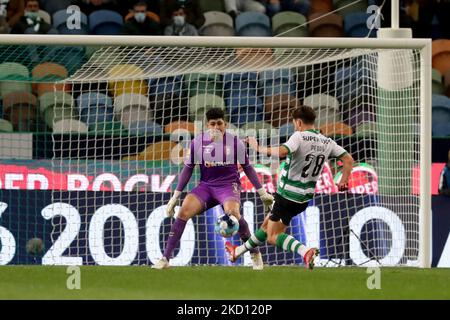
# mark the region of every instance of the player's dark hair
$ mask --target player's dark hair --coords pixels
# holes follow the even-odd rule
[[[303,121],[303,123],[308,124],[314,124],[316,118],[316,114],[313,108],[308,106],[300,106],[293,110],[292,115],[292,116],[294,120],[299,119]]]
[[[220,108],[210,108],[206,113],[206,117],[207,121],[218,119],[221,119],[226,120],[224,110]]]

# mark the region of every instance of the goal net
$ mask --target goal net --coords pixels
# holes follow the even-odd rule
[[[52,175],[50,196],[45,207],[35,213],[41,220],[26,219],[43,225],[45,249],[36,261],[47,264],[151,265],[162,256],[174,218],[165,217],[165,206],[174,190],[192,139],[206,129],[205,112],[214,106],[224,109],[229,122],[228,131],[241,137],[256,136],[261,145],[281,145],[295,132],[289,113],[298,106],[310,105],[317,113],[316,126],[324,135],[333,139],[353,156],[355,163],[350,179],[349,192],[337,192],[342,166],[335,158],[326,163],[315,188],[315,196],[306,210],[295,217],[287,231],[306,245],[320,248],[319,266],[418,266],[420,246],[419,216],[420,210],[420,105],[421,91],[420,70],[423,66],[419,49],[367,49],[300,47],[294,48],[283,47],[159,46],[100,46],[96,47],[79,47],[85,60],[62,80],[48,81],[53,89],[39,96],[38,121],[44,122],[51,135],[51,160],[48,165]],[[224,247],[225,239],[214,232],[215,221],[223,211],[220,204],[189,221],[170,265],[230,265]],[[254,188],[241,170],[241,211],[253,233],[262,223],[266,212]],[[265,156],[248,149],[250,159],[267,191],[274,193],[285,164],[284,160]],[[261,248],[264,264],[275,265],[303,264],[302,258],[265,244]],[[196,186],[200,177],[197,167],[181,198]],[[20,226],[4,219],[7,229],[28,228],[26,220]],[[235,264],[251,266],[251,258],[246,254]],[[27,254],[23,251],[13,262],[24,263]],[[241,241],[236,235],[231,241],[238,245]],[[27,201],[21,205],[33,206],[33,201]]]

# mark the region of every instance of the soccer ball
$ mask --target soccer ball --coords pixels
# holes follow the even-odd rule
[[[224,214],[219,217],[218,218],[216,222],[215,229],[216,233],[217,233],[223,237],[227,237],[226,238],[234,236],[238,231],[239,227],[239,223],[236,217],[232,215]]]

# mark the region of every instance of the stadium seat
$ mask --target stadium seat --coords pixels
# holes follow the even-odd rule
[[[200,94],[195,96],[194,96],[189,99],[189,117],[191,121],[203,121],[207,110],[217,107],[225,110],[225,103],[223,99],[219,96],[211,94]]]
[[[432,136],[435,137],[450,137],[450,127],[449,123],[441,123],[437,124],[433,124],[432,129]]]
[[[187,74],[184,78],[184,84],[188,91],[188,96],[190,97],[201,94],[210,94],[221,95],[222,90],[222,86],[221,75],[217,74],[190,73],[192,74]]]
[[[181,121],[174,121],[164,126],[164,133],[169,134],[177,130],[183,130],[187,131],[192,134],[194,134],[196,130],[195,125],[195,124],[191,122]]]
[[[220,1],[202,0],[198,0],[199,5],[201,9],[201,10],[204,14],[210,11],[214,11],[223,12],[227,11],[225,9],[224,2],[219,0]]]
[[[226,103],[229,116],[229,122],[233,123],[239,127],[249,122],[260,121],[264,121],[264,109],[262,101],[258,98],[254,96],[243,96],[238,94],[225,98]]]
[[[86,61],[85,49],[84,47],[70,46],[52,46],[50,47],[46,47],[41,61],[39,62],[52,62],[60,64],[66,67],[69,74],[75,73]]]
[[[130,64],[117,64],[108,71],[108,77],[115,79],[108,82],[108,86],[111,93],[114,97],[121,95],[125,93],[132,93],[145,95],[148,94],[148,88],[146,80],[121,80],[124,79],[142,79],[146,77],[143,71],[140,67]]]
[[[94,133],[99,137],[123,136],[127,136],[129,134],[122,128],[121,124],[115,121],[111,121],[113,122],[98,122],[90,125],[89,127],[89,131]]]
[[[281,126],[280,125],[279,132],[279,136],[282,137],[288,137],[290,136],[295,132],[295,128],[293,123],[291,121],[290,123],[286,123]]]
[[[171,159],[171,153],[177,144],[172,141],[162,141],[150,145],[142,152],[136,157],[136,160],[146,161],[167,160]]]
[[[342,104],[361,96],[363,93],[367,93],[368,88],[371,87],[371,83],[372,79],[376,79],[373,68],[369,67],[369,62],[365,61],[361,61],[353,64],[349,66],[338,68],[334,74],[334,81],[336,93],[336,96],[340,102]]]
[[[104,94],[97,92],[86,92],[79,95],[77,99],[77,104],[80,116],[80,120],[89,126],[90,126],[98,122],[112,122],[114,118],[114,111],[112,102],[111,98]]]
[[[296,87],[294,79],[294,75],[291,73],[289,69],[278,69],[274,70],[270,70],[264,71],[259,73],[259,87],[262,88],[263,96],[272,96],[284,94],[288,94],[295,95]]]
[[[439,71],[439,70],[433,68],[432,71],[432,93],[435,94],[439,94],[441,95],[445,93],[444,85],[442,82],[442,75]]]
[[[272,134],[272,129],[274,129],[270,124],[264,121],[258,121],[254,122],[250,122],[243,125],[239,128],[248,132],[254,130],[257,135],[260,135],[262,132],[265,137],[270,138]]]
[[[355,133],[356,137],[361,138],[371,138],[375,139],[377,130],[375,122],[361,122],[356,128]]]
[[[296,97],[291,95],[282,94],[278,95],[265,97],[264,103],[265,105],[265,121],[269,122],[272,126],[277,128],[286,123],[289,123],[291,120],[291,113],[294,109],[300,105],[299,101]]]
[[[173,76],[169,77],[157,78],[149,79],[149,95],[167,94],[171,94],[177,96],[181,96],[183,93],[183,81],[182,76]]]
[[[450,70],[448,70],[444,76],[444,83],[445,91],[445,95],[450,98]]]
[[[354,133],[353,132],[351,127],[342,122],[337,122],[333,123],[330,123],[320,126],[320,130],[322,134],[329,137],[342,136],[350,136]]]
[[[51,15],[58,11],[63,10],[67,10],[67,8],[71,6],[74,1],[72,0],[57,0],[59,1],[51,0],[40,0],[40,7]]]
[[[145,122],[153,119],[153,115],[150,109],[150,103],[147,96],[139,94],[134,94],[127,93],[117,96],[114,100],[114,110],[115,118],[121,123],[123,127],[129,130],[133,125],[131,124],[141,121]]]
[[[321,13],[325,13],[330,12],[333,10],[333,5],[332,0],[310,0],[310,7],[309,14]]]
[[[447,96],[432,94],[432,115],[433,133],[435,130],[435,126],[442,129],[443,126],[450,126],[450,98],[446,97]]]
[[[31,86],[29,82],[30,78],[30,75],[27,67],[21,64],[13,62],[8,62],[0,64],[0,96],[4,96],[9,93],[14,92],[22,92],[26,91],[31,92]],[[13,80],[11,81],[4,81],[6,80]]]
[[[295,12],[287,11],[276,13],[272,18],[272,31],[274,36],[291,37],[308,37],[308,29],[306,24],[307,20],[305,16],[299,13]],[[304,25],[301,27],[297,26]]]
[[[68,24],[68,20],[72,13],[68,13],[66,9],[57,11],[53,15],[53,27],[58,30],[59,34],[70,34],[87,35],[89,34],[88,17],[82,12],[80,12],[80,23],[79,27],[73,27]]]
[[[352,13],[357,12],[366,11],[369,5],[367,0],[353,1],[355,0],[333,0],[333,7],[338,10],[340,10],[338,12],[341,16],[345,16]]]
[[[33,90],[39,97],[44,94],[48,92],[60,91],[64,91],[69,92],[71,88],[70,84],[59,84],[53,83],[62,80],[68,77],[68,72],[66,68],[62,65],[56,63],[50,62],[45,62],[36,66],[32,71],[33,84],[32,86]]]
[[[179,97],[175,97],[169,94],[163,95],[150,95],[150,109],[153,110],[154,121],[161,125],[165,125],[173,121],[177,120],[188,121],[188,98],[184,96]]]
[[[162,126],[152,121],[136,121],[138,122],[131,123],[127,129],[130,135],[143,136],[147,136],[151,137],[160,136],[164,135],[164,130]]]
[[[55,134],[59,134],[78,133],[85,134],[89,132],[88,126],[84,123],[78,120],[74,119],[64,119],[55,123],[53,127],[53,133]]]
[[[50,14],[47,12],[43,10],[39,10],[38,13],[39,16],[42,20],[50,25],[52,25],[51,18]]]
[[[272,65],[275,62],[274,49],[270,48],[236,48],[235,51],[236,59],[240,66],[254,68],[255,60],[262,64]]]
[[[432,67],[438,70],[442,74],[446,74],[447,71],[450,70],[450,39],[441,39],[432,41]]]
[[[63,119],[77,119],[77,110],[73,107],[75,107],[74,101],[71,95],[65,92],[59,91],[54,92],[48,92],[40,96],[39,99],[40,113],[43,117],[48,127],[52,128],[54,123],[59,121]]]
[[[213,11],[204,12],[205,21],[199,30],[199,35],[204,36],[234,36],[235,34],[233,23],[233,18],[227,14],[223,12]]]
[[[251,96],[257,96],[258,78],[258,74],[255,72],[244,72],[242,73],[228,73],[224,74],[223,78],[223,82],[224,96],[226,98],[234,95]]]
[[[344,25],[345,35],[348,37],[365,37],[369,36],[371,38],[376,38],[376,29],[372,30],[369,35],[369,31],[370,31],[367,27],[367,22],[370,16],[371,15],[365,12],[355,12],[349,13],[344,16]]]
[[[326,94],[314,94],[305,98],[303,102],[303,105],[309,106],[317,110],[320,108],[328,108],[337,111],[339,110],[339,101],[334,97],[330,95]]]
[[[322,17],[323,13],[314,13],[309,15],[309,35],[313,37],[343,37],[343,21],[342,17],[336,14],[329,14]]]
[[[259,37],[267,37],[271,36],[270,18],[263,13],[250,11],[239,14],[236,18],[235,23],[236,32],[238,36]]]
[[[8,120],[4,119],[0,119],[0,133],[6,133],[13,132],[13,125]]]
[[[376,117],[375,110],[376,102],[369,102],[361,101],[361,99],[355,99],[349,103],[344,105],[349,107],[342,111],[342,118],[346,119],[346,123],[350,125],[352,128],[356,129],[361,123],[370,122],[375,122],[376,120],[375,115]]]
[[[93,34],[98,35],[119,35],[123,24],[123,17],[117,12],[109,10],[99,10],[92,12],[89,16],[89,28]]]
[[[3,110],[5,119],[9,120],[13,126],[14,131],[27,132],[34,132],[36,127],[36,111],[37,101],[36,97],[29,92],[25,91],[26,92],[11,92],[3,96]]]
[[[236,135],[237,135],[241,132],[238,127],[233,124],[229,122],[228,121],[226,132]]]

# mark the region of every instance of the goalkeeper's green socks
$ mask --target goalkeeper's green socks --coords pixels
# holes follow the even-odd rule
[[[235,249],[235,252],[236,256],[239,256],[250,250],[251,250],[265,243],[265,242],[267,238],[267,233],[262,229],[258,229],[243,245],[239,246]]]
[[[303,257],[306,252],[307,252],[308,248],[293,237],[287,234],[283,233],[282,233],[278,235],[276,242],[276,246],[281,249],[295,253],[297,253]]]

